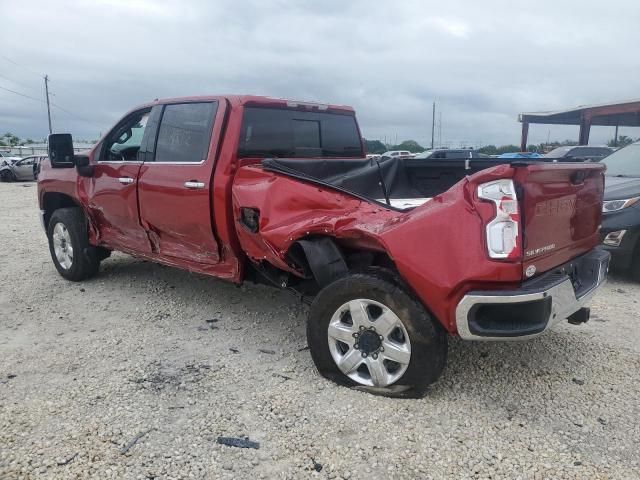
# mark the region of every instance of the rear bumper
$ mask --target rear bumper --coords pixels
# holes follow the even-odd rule
[[[514,340],[531,338],[541,334],[559,322],[579,312],[591,299],[600,286],[606,281],[610,258],[610,254],[601,248],[594,250],[534,279],[524,282],[519,289],[507,291],[472,291],[465,295],[458,304],[456,310],[456,319],[457,331],[461,338],[469,340]]]

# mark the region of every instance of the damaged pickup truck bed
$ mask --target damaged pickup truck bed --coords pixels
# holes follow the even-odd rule
[[[55,267],[64,278],[77,281],[92,277],[112,250],[240,283],[247,278],[258,279],[314,297],[306,330],[312,358],[321,374],[341,384],[393,396],[419,396],[440,376],[446,362],[448,334],[471,340],[499,340],[532,338],[564,319],[576,324],[589,320],[588,301],[607,276],[609,255],[597,249],[603,194],[603,166],[596,164],[516,162],[504,165],[490,160],[441,162],[415,159],[392,159],[380,162],[365,159],[360,132],[352,108],[250,96],[217,96],[160,100],[132,110],[86,155],[74,155],[70,134],[50,135],[50,161],[43,164],[38,182],[41,213]]]

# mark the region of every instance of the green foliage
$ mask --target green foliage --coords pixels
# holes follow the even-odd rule
[[[607,142],[607,145],[611,147],[623,147],[628,145],[634,142],[634,141],[631,137],[624,135],[619,135],[618,137],[617,144],[615,140],[616,139],[612,139]],[[640,139],[636,139],[635,141],[640,141]]]
[[[479,153],[482,153],[488,155],[496,155],[498,150],[496,146],[494,145],[485,145],[487,146],[480,147],[478,150]]]
[[[19,145],[20,141],[19,137],[9,132],[6,133],[0,137],[0,141],[1,139],[5,145],[10,146],[14,146]]]
[[[383,153],[388,150],[385,145],[381,141],[377,140],[370,140],[364,139],[365,149],[366,154],[379,154]]]
[[[390,146],[388,150],[406,150],[412,153],[417,153],[421,152],[426,149],[417,142],[413,140],[406,140],[397,145]]]

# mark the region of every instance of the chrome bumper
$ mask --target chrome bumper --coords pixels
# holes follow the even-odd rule
[[[601,250],[593,250],[587,254],[536,279],[523,283],[522,288],[511,291],[482,291],[470,292],[458,303],[455,314],[458,334],[465,340],[521,340],[535,337],[545,332],[561,321],[582,309],[592,298],[596,292],[606,281],[610,257],[608,253]],[[480,320],[486,325],[490,325],[491,329],[482,327]],[[491,318],[492,312],[500,319]]]

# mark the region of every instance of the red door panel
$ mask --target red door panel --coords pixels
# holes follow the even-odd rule
[[[211,181],[217,143],[212,131],[219,123],[220,115],[216,116],[218,102],[193,102],[165,105],[162,114],[158,130],[156,144],[152,152],[148,150],[140,174],[138,188],[141,222],[147,230],[154,252],[170,262],[198,264],[203,266],[218,264],[220,259],[219,250],[214,231],[211,192]]]
[[[94,169],[94,175],[86,181],[89,211],[96,224],[99,236],[98,241],[102,244],[129,252],[151,253],[151,249],[146,230],[140,225],[138,209],[137,182],[141,166],[141,162],[96,162]]]
[[[218,246],[214,238],[211,211],[210,188],[211,166],[208,162],[196,165],[186,164],[146,163],[141,168],[139,186],[140,216],[153,244],[154,251],[162,256],[198,263],[215,264],[219,261]]]

